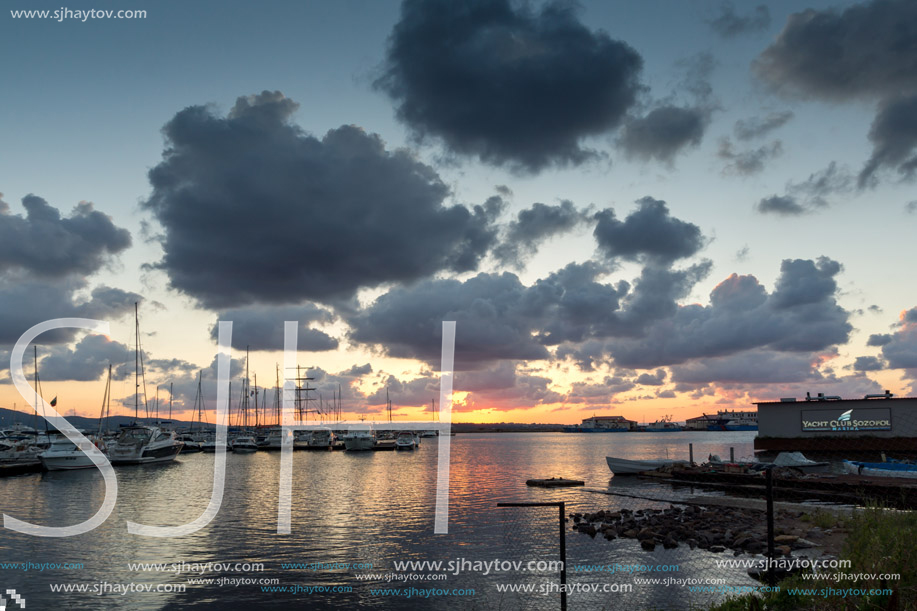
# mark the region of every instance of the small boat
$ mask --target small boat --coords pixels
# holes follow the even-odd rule
[[[813,461],[807,458],[800,452],[782,452],[777,455],[773,462],[773,466],[792,468],[805,473],[824,473],[830,471],[830,463]]]
[[[630,475],[637,474],[648,471],[653,471],[664,468],[675,466],[689,466],[689,461],[664,459],[656,460],[638,460],[610,457],[606,457],[606,461],[610,469],[614,475]]]
[[[53,436],[50,448],[37,456],[46,470],[52,471],[91,468],[95,466],[90,457],[84,452],[94,443],[92,439],[77,446],[65,436]],[[104,453],[106,449],[103,442],[97,440],[94,445]]]
[[[416,444],[414,434],[406,431],[401,431],[396,437],[395,444],[396,450],[414,450]]]
[[[853,461],[849,461],[845,460],[843,465],[847,473],[859,475],[898,478],[917,478],[917,464],[894,462],[882,462],[876,463]]]

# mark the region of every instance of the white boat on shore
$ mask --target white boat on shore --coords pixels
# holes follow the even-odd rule
[[[690,465],[689,461],[679,460],[662,459],[654,460],[638,460],[610,457],[606,457],[606,461],[610,469],[614,475],[632,475],[674,466],[682,466],[686,467]]]

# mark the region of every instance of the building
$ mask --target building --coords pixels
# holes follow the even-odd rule
[[[702,431],[707,431],[709,427],[715,425],[719,420],[717,416],[704,414],[697,417],[686,419],[685,430]]]
[[[882,452],[917,453],[917,398],[896,398],[888,391],[880,395],[868,395],[861,399],[845,399],[820,393],[814,397],[808,395],[804,399],[783,398],[778,401],[757,401],[759,433],[754,443],[756,451],[855,452],[873,453]]]
[[[563,428],[565,432],[624,432],[637,430],[637,422],[628,420],[622,416],[594,416],[582,420],[582,424]]]

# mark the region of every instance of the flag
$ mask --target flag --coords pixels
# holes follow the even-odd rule
[[[53,407],[56,406],[57,402],[57,398],[56,395],[51,401],[49,405]]]

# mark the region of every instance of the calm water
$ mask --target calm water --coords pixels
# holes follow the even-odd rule
[[[357,581],[356,574],[390,573],[396,560],[554,560],[558,555],[557,509],[497,509],[497,502],[566,501],[568,511],[668,506],[660,503],[594,494],[581,489],[548,490],[524,486],[527,478],[565,477],[585,480],[586,486],[651,497],[677,499],[685,492],[651,481],[611,477],[604,456],[687,459],[689,441],[699,462],[712,452],[726,457],[734,446],[736,458],[752,455],[753,432],[705,433],[555,434],[471,434],[452,437],[449,534],[433,535],[438,438],[425,439],[416,452],[294,453],[292,535],[276,535],[280,454],[227,455],[226,491],[220,513],[207,527],[192,535],[167,540],[128,535],[125,521],[154,525],[180,525],[198,518],[210,499],[214,455],[182,455],[172,464],[117,468],[119,491],[117,507],[105,524],[89,534],[48,540],[0,530],[0,562],[83,563],[81,569],[0,570],[0,586],[22,593],[31,609],[57,608],[72,609],[125,608],[137,609],[222,608],[229,603],[278,609],[294,603],[323,608],[470,608],[483,609],[558,608],[556,596],[500,594],[497,584],[557,582],[556,574],[481,573],[467,570],[444,581]],[[0,511],[31,523],[59,526],[81,522],[95,512],[103,495],[102,477],[94,470],[49,473],[0,480]],[[646,553],[633,541],[595,539],[567,530],[568,563],[679,563],[680,577],[709,575],[711,554],[680,549]],[[681,607],[690,603],[686,589],[640,587],[628,594],[570,594],[570,609]],[[212,571],[200,574],[130,570],[128,563],[264,563],[264,572]],[[260,585],[187,584],[188,578],[279,579],[279,586],[350,587],[351,592],[266,593]],[[370,592],[383,588],[474,588],[474,596],[403,597]],[[116,593],[112,584],[186,585],[185,593]],[[282,563],[372,563],[372,570],[283,568]],[[604,574],[571,574],[570,582],[630,583],[631,578]],[[87,593],[52,593],[51,584],[87,584]],[[741,573],[729,575],[730,583],[752,583]],[[99,596],[93,588],[110,590]]]

